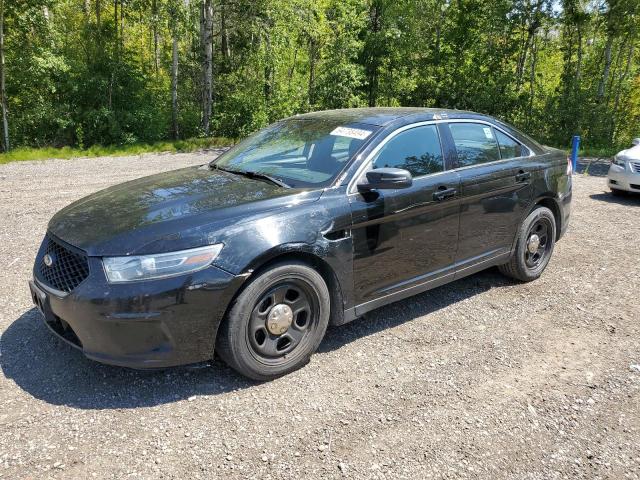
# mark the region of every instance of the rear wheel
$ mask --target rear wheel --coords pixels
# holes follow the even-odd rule
[[[218,333],[216,349],[221,358],[231,367],[245,376],[258,380],[267,380],[279,377],[305,365],[322,340],[328,324],[330,309],[329,292],[323,279],[313,268],[301,263],[279,263],[268,269],[252,280],[236,299]]]
[[[526,218],[520,228],[515,250],[509,262],[499,267],[500,271],[508,276],[524,282],[535,280],[540,276],[546,267],[552,255],[555,246],[556,230],[555,218],[551,210],[545,207],[539,206]]]

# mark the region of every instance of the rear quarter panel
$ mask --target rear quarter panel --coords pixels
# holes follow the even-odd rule
[[[572,180],[567,168],[568,164],[566,152],[561,150],[549,147],[544,147],[544,153],[530,158],[526,160],[531,163],[532,181],[534,205],[547,198],[552,199],[558,210],[553,212],[558,218],[560,227],[557,233],[558,238],[565,231],[569,221],[572,186]]]

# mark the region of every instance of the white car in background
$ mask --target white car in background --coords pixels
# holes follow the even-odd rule
[[[616,154],[613,159],[608,173],[607,182],[609,187],[614,195],[619,195],[625,192],[635,192],[640,193],[640,138],[635,138],[632,142],[633,146]]]

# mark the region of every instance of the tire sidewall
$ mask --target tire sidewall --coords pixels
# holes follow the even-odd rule
[[[520,272],[527,280],[532,280],[538,278],[546,268],[552,256],[555,247],[556,233],[556,225],[555,218],[551,210],[545,207],[538,207],[529,214],[523,223],[520,231],[516,250],[515,254]],[[529,230],[533,224],[541,218],[545,218],[549,221],[551,229],[550,239],[551,243],[550,248],[543,262],[539,265],[532,269],[526,265],[525,259],[527,246],[527,238]]]
[[[256,380],[265,380],[279,377],[304,366],[321,342],[329,322],[330,308],[329,291],[321,275],[312,268],[304,264],[295,263],[277,264],[257,276],[238,296],[225,321],[229,322],[226,331],[230,354],[233,358],[229,359],[225,358],[230,365],[241,373]],[[257,302],[263,294],[276,284],[289,279],[297,279],[306,282],[317,298],[312,300],[317,304],[318,315],[311,340],[289,354],[285,361],[277,365],[273,365],[262,362],[252,353],[247,336],[247,331],[250,317]]]

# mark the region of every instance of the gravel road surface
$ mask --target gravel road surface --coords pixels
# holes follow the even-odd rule
[[[217,360],[209,366],[140,373],[91,362],[50,334],[32,306],[27,286],[34,257],[50,216],[64,205],[103,187],[152,173],[204,162],[216,152],[15,163],[0,166],[1,237],[0,249],[0,478],[177,478],[362,478],[611,479],[640,478],[640,197],[616,198],[607,193],[603,177],[576,175],[572,223],[541,280],[527,284],[513,283],[493,269],[384,308],[345,326],[330,329],[320,349],[306,368],[271,383],[254,383],[241,378]]]

